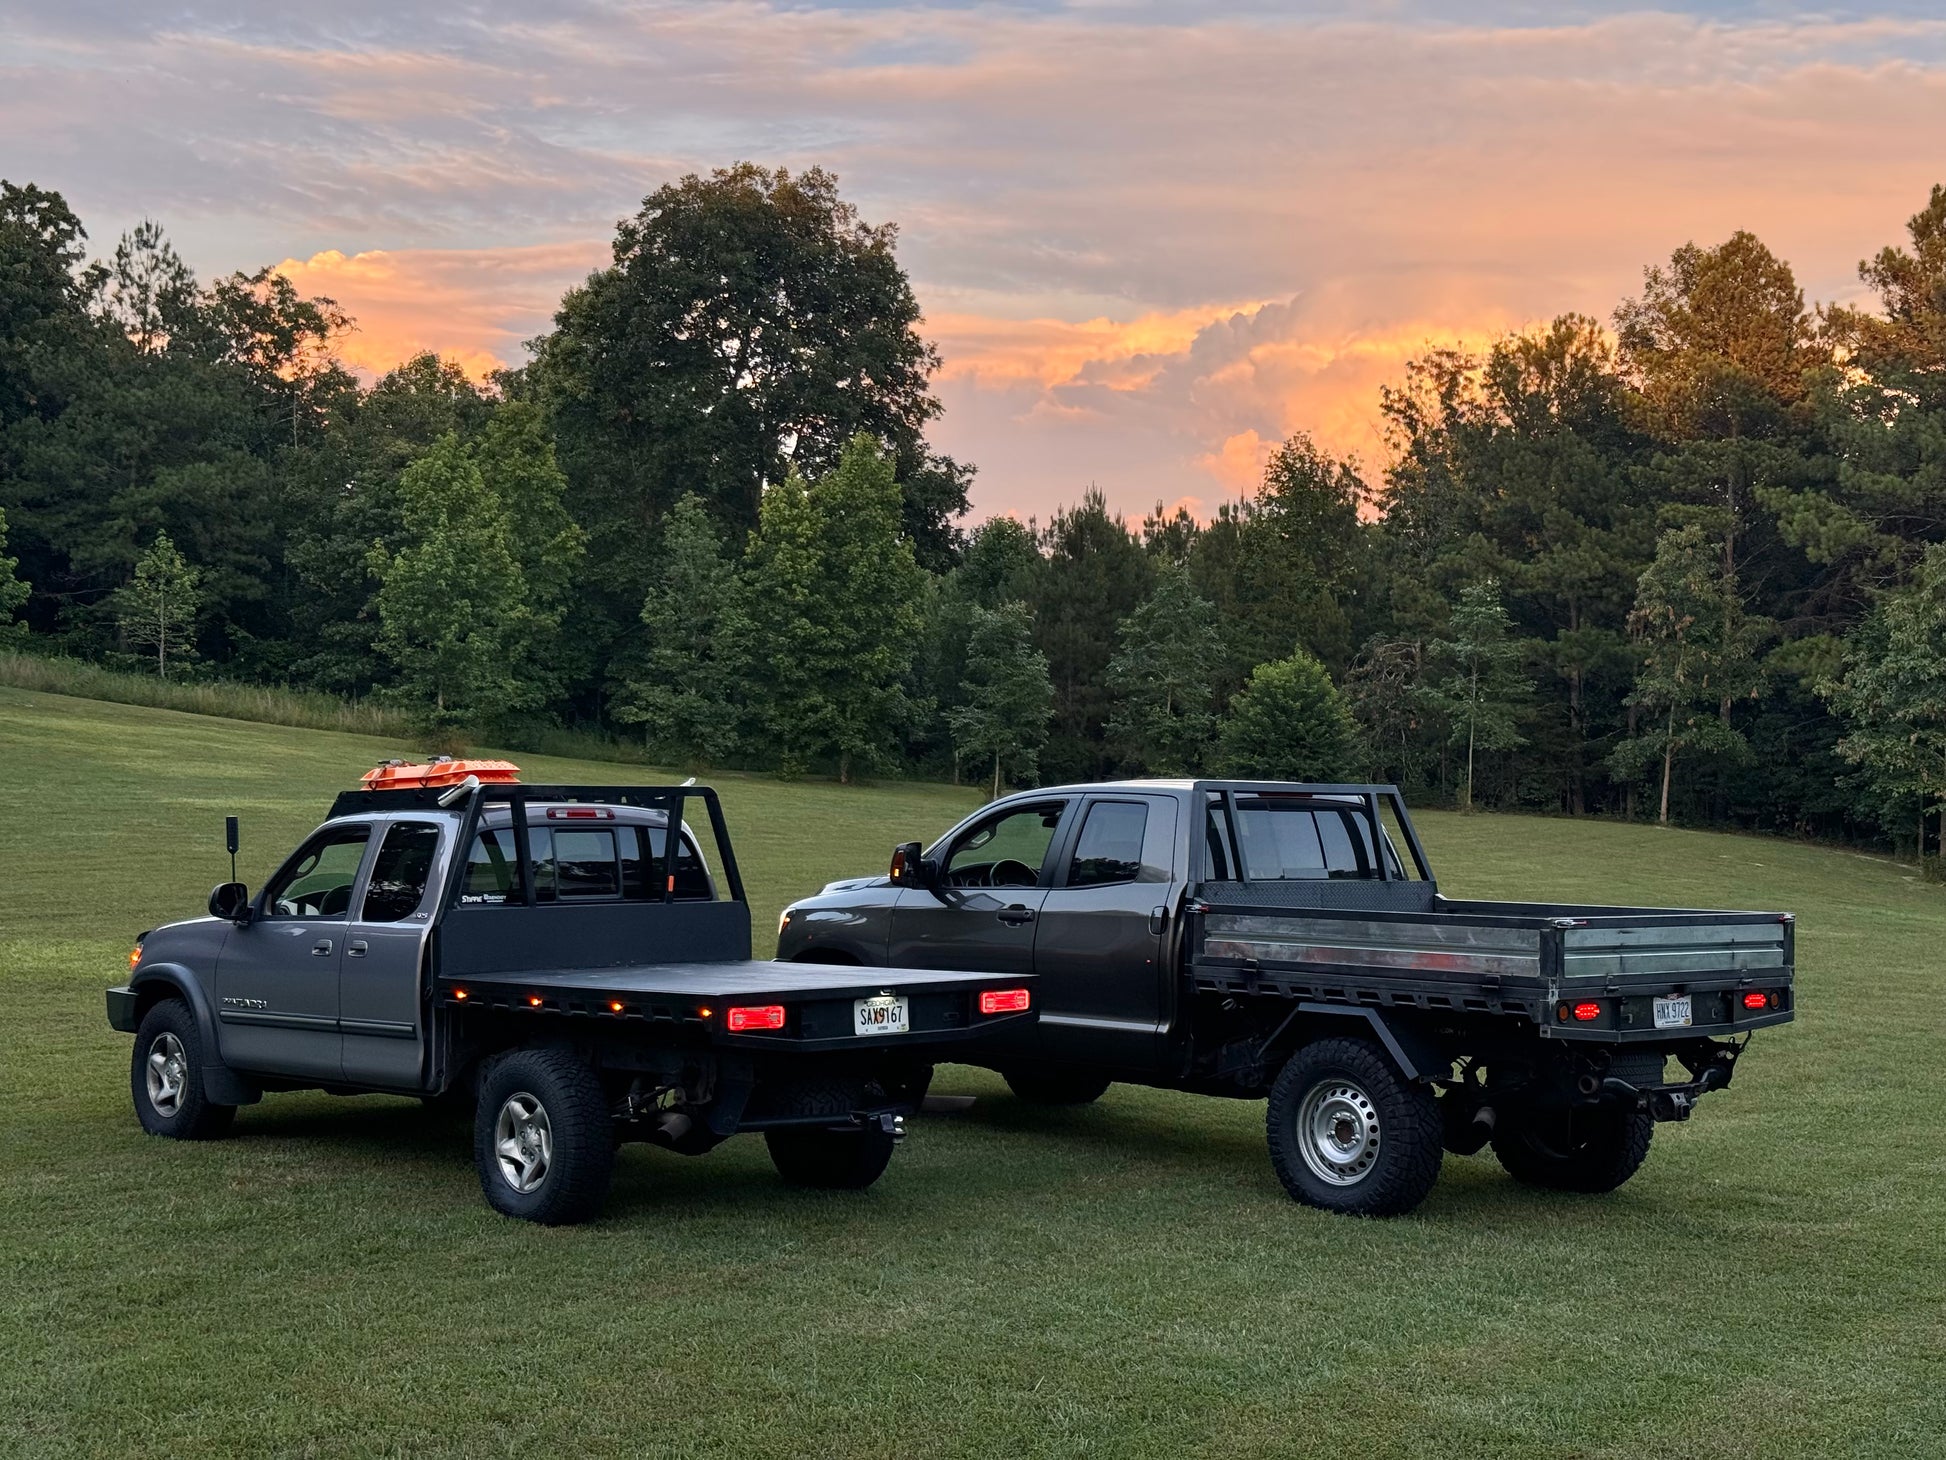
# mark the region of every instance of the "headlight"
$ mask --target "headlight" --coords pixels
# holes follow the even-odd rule
[[[780,914],[777,931],[779,938],[783,935],[793,914],[793,909],[787,908]]]

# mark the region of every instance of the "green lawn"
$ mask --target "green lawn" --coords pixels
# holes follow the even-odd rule
[[[251,884],[393,743],[0,689],[0,1091],[0,1454],[1159,1456],[1928,1456],[1946,1454],[1946,981],[1946,898],[1891,860],[1770,841],[1555,820],[1428,815],[1422,830],[1449,892],[1781,908],[1799,913],[1800,1023],[1758,1038],[1731,1091],[1711,1097],[1691,1125],[1663,1127],[1641,1176],[1606,1199],[1533,1194],[1506,1181],[1490,1156],[1455,1160],[1418,1214],[1382,1224],[1333,1219],[1287,1202],[1262,1151],[1262,1106],[1116,1087],[1098,1106],[1055,1114],[1019,1106],[986,1074],[951,1068],[935,1088],[981,1096],[968,1114],[923,1117],[882,1183],[860,1196],[786,1190],[754,1138],[695,1161],[629,1147],[605,1221],[550,1231],[496,1218],[480,1200],[464,1130],[396,1099],[279,1095],[241,1112],[234,1139],[198,1147],[144,1138],[128,1106],[128,1039],[105,1028],[100,989],[120,976],[133,933],[194,911],[226,872],[220,817],[240,812]],[[720,781],[764,941],[780,905],[832,876],[878,868],[894,841],[934,833],[974,798],[939,786],[855,789],[728,776]],[[533,759],[529,779],[635,779],[624,767]]]

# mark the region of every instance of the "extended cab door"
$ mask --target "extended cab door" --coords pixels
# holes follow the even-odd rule
[[[1087,797],[1079,809],[1073,834],[1062,839],[1059,860],[1038,917],[1034,963],[1041,1017],[1029,1034],[1031,1042],[1050,1058],[1098,1063],[1137,1072],[1160,1064],[1173,999],[1163,945],[1175,898],[1176,803],[1173,797],[1118,793]]]
[[[425,945],[431,928],[439,878],[442,825],[433,821],[397,820],[385,825],[355,914],[346,929],[339,979],[344,1075],[351,1083],[407,1090],[422,1085],[424,999],[421,978]]]
[[[1033,971],[1035,923],[1046,894],[1049,854],[1073,798],[1053,797],[1008,803],[964,826],[935,856],[940,874],[936,888],[902,888],[892,911],[887,961],[890,966],[1026,973]]]
[[[281,869],[263,895],[259,912],[248,925],[232,930],[219,957],[216,971],[218,1040],[224,1063],[239,1069],[335,1082],[342,1079],[338,976],[353,895],[371,837],[370,824],[350,822],[323,828]]]

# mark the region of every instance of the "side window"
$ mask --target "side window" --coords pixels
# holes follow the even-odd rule
[[[1132,882],[1140,876],[1149,809],[1145,803],[1097,801],[1089,806],[1068,869],[1066,883],[1069,888]]]
[[[352,890],[369,838],[370,826],[355,825],[324,832],[305,847],[266,892],[264,906],[271,917],[340,920],[347,918]]]
[[[483,830],[470,848],[459,900],[464,905],[476,904],[501,905],[518,900],[517,852],[511,828]]]
[[[1035,887],[1066,802],[1054,801],[1015,808],[976,824],[955,842],[945,861],[944,878],[949,885],[963,887]]]
[[[1250,880],[1376,879],[1380,874],[1365,808],[1322,800],[1304,800],[1238,795],[1235,829],[1221,800],[1212,795],[1206,833],[1208,875],[1214,880],[1236,879],[1239,856]],[[1387,856],[1396,876],[1398,869],[1396,856]]]
[[[362,906],[362,919],[368,922],[399,922],[417,912],[428,883],[439,842],[439,828],[433,824],[402,822],[392,824],[386,831],[376,856]]]

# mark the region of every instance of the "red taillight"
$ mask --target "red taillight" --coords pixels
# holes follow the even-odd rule
[[[981,1015],[991,1015],[1026,1011],[1030,1005],[1030,993],[1024,988],[984,991],[980,994],[979,1007]]]
[[[1743,1006],[1748,1010],[1762,1010],[1769,1006],[1770,997],[1767,993],[1759,991],[1750,991],[1743,994],[1742,999]]]
[[[785,1006],[772,1004],[764,1006],[734,1006],[728,1009],[726,1017],[727,1027],[730,1032],[740,1032],[783,1029],[785,1021]]]
[[[1603,1008],[1598,1002],[1585,1001],[1574,1004],[1572,1012],[1575,1020],[1583,1022],[1594,1021],[1600,1017]]]
[[[545,814],[548,820],[614,820],[614,813],[610,808],[573,806],[549,808]]]

